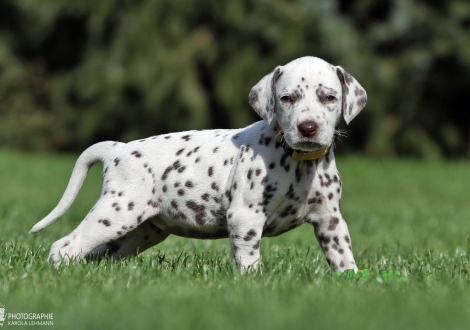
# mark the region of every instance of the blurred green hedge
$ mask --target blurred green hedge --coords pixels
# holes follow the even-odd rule
[[[247,103],[248,92],[257,81],[276,66],[305,55],[313,55],[342,66],[358,79],[368,92],[369,100],[365,110],[350,124],[351,134],[338,146],[346,151],[378,155],[401,155],[429,158],[470,156],[470,117],[467,113],[470,102],[470,3],[466,0],[315,0],[143,0],[135,1],[113,0],[77,0],[73,1],[41,0],[0,0],[0,143],[4,146],[38,150],[79,151],[95,142],[108,139],[126,141],[171,131],[210,128],[233,128],[246,125],[258,119]]]

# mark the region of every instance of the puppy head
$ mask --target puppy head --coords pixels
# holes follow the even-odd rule
[[[367,96],[365,91],[356,79],[339,66],[334,66],[321,59],[313,57],[302,57],[282,66],[275,67],[274,71],[262,78],[251,90],[249,96],[249,103],[260,116],[269,123],[276,119],[284,133],[284,139],[291,148],[310,152],[327,147],[331,144],[336,126],[342,114],[347,124],[365,107]]]

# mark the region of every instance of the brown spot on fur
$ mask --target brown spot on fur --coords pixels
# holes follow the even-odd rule
[[[340,221],[339,219],[335,217],[331,217],[330,221],[329,222],[328,230],[331,231],[335,230]]]
[[[107,219],[101,219],[97,222],[102,223],[103,223],[103,225],[107,226],[107,227],[111,225],[111,222]]]
[[[256,90],[251,90],[249,95],[249,99],[250,103],[253,103],[258,102],[258,94]]]
[[[184,148],[181,149],[176,152],[176,156],[179,156],[184,150]]]

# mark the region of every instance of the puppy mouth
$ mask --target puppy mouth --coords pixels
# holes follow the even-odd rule
[[[327,144],[318,142],[318,136],[306,137],[298,136],[294,134],[285,133],[277,122],[276,126],[278,134],[277,133],[276,140],[280,142],[284,149],[287,147],[292,150],[302,153],[314,153],[318,151],[329,149],[332,143]]]
[[[301,151],[306,152],[312,152],[320,150],[329,147],[322,144],[320,144],[316,142],[312,142],[308,141],[310,142],[300,142],[292,144],[288,143],[288,144],[292,149]]]

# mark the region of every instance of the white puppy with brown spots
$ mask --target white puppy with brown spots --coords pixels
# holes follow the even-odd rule
[[[366,92],[356,80],[341,68],[314,57],[303,57],[275,69],[252,88],[249,97],[250,105],[264,120],[242,129],[193,131],[167,134],[127,143],[102,142],[89,147],[77,160],[68,187],[56,208],[32,228],[31,233],[35,233],[50,225],[64,214],[74,200],[91,166],[100,161],[104,163],[101,195],[96,204],[76,229],[53,244],[49,256],[54,263],[82,258],[91,253],[95,256],[109,255],[115,259],[137,254],[162,241],[171,234],[191,238],[205,239],[230,238],[233,256],[243,269],[259,267],[261,238],[279,235],[305,223],[312,224],[317,238],[329,264],[335,270],[357,269],[353,255],[347,226],[340,212],[341,183],[332,146],[341,113],[348,124],[366,104]]]

